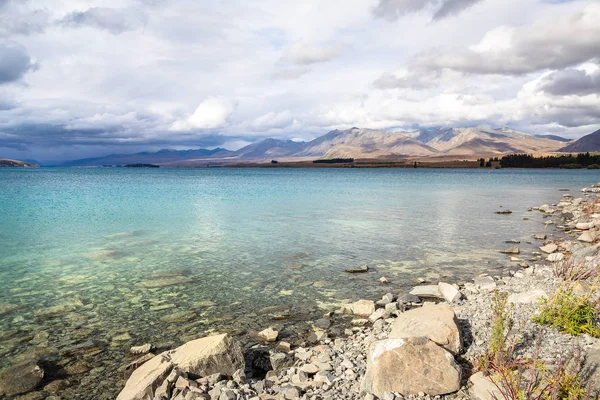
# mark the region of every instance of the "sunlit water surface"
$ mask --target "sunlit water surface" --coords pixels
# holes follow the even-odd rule
[[[531,234],[545,231],[540,213],[526,211],[529,207],[558,201],[565,188],[577,197],[580,188],[600,180],[598,171],[527,170],[327,169],[0,169],[0,366],[35,355],[47,355],[60,375],[76,383],[63,394],[67,398],[83,393],[100,398],[114,398],[124,375],[116,369],[131,360],[126,355],[128,347],[148,342],[167,347],[216,331],[228,331],[244,337],[245,332],[266,328],[276,316],[291,318],[280,322],[284,336],[294,337],[303,322],[347,300],[373,297],[413,285],[417,277],[458,282],[481,272],[493,272],[512,264],[499,250],[506,248],[508,239],[520,240],[523,251],[532,251]],[[356,275],[344,274],[344,268],[370,265],[371,273]],[[386,288],[377,281],[383,275],[392,282]],[[512,209],[511,215],[496,215],[495,210]]]

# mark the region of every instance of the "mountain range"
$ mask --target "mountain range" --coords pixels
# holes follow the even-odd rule
[[[446,157],[465,158],[498,156],[511,153],[534,153],[600,151],[600,130],[575,141],[553,135],[532,135],[507,128],[494,129],[485,127],[469,128],[431,128],[412,131],[392,132],[354,127],[346,130],[334,130],[309,142],[300,142],[288,140],[268,139],[253,143],[235,151],[225,149],[165,150],[132,154],[116,154],[100,157],[83,159],[66,162],[61,166],[87,166],[118,165],[140,163],[157,164],[167,166],[196,166],[204,164],[228,164],[248,162],[268,162],[272,160],[301,161],[318,159],[345,158],[366,159]]]

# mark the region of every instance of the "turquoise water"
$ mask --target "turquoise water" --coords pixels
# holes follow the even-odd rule
[[[296,337],[301,323],[345,301],[410,287],[418,277],[455,282],[511,265],[507,257],[498,253],[509,239],[522,240],[521,249],[532,250],[531,235],[545,230],[540,213],[526,211],[529,207],[558,201],[565,188],[577,197],[580,188],[600,180],[598,171],[528,170],[324,169],[47,169],[0,169],[0,366],[32,354],[46,354],[60,375],[78,383],[66,391],[90,390],[89,376],[103,376],[92,385],[107,398],[113,398],[123,374],[114,371],[127,362],[126,351],[130,346],[148,342],[168,346],[215,331],[230,331],[239,335],[271,325],[273,316],[280,319],[283,336]],[[343,269],[368,264],[374,272],[362,275],[346,275]],[[79,361],[87,360],[88,373],[75,372]],[[495,215],[501,207],[513,210],[513,215]],[[386,288],[377,281],[383,275],[392,282]]]

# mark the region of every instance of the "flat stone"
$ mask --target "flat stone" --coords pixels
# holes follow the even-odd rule
[[[540,250],[545,253],[550,254],[555,252],[558,248],[557,244],[551,243],[550,244],[540,247]]]
[[[437,305],[428,305],[407,311],[398,315],[389,334],[390,339],[398,338],[421,337],[426,337],[439,345],[454,354],[460,353],[462,346],[460,333],[455,314],[451,306],[446,304],[439,304]]]
[[[418,337],[405,339],[387,339],[374,342],[370,345],[366,373],[361,383],[361,389],[378,397],[382,398],[386,392],[397,392],[404,396],[414,396],[422,393],[432,396],[447,394],[460,390],[461,370],[451,354],[427,338]]]
[[[546,234],[535,234],[534,237],[534,239],[539,240],[545,240],[547,238]]]
[[[527,304],[536,303],[543,297],[547,297],[547,293],[543,290],[539,289],[535,289],[530,291],[519,293],[514,293],[508,296],[508,303],[516,303]]]
[[[439,289],[439,285],[420,285],[422,286],[417,286],[412,289],[409,294],[419,297],[421,299],[425,298],[426,299],[430,298],[437,299],[444,299],[444,298]]]
[[[477,372],[469,378],[471,384],[470,393],[474,400],[495,400],[504,398],[501,392],[495,384],[494,384],[489,377],[485,376],[483,372]]]
[[[369,315],[369,320],[372,324],[373,323],[378,320],[385,317],[386,313],[385,309],[381,308],[376,310],[375,311],[370,317]]]

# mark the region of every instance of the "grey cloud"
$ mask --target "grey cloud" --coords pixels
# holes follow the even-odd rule
[[[94,7],[82,12],[73,12],[65,16],[59,23],[65,26],[76,27],[89,26],[105,30],[113,34],[117,34],[138,29],[146,25],[147,21],[147,17],[145,13],[138,9],[122,9],[102,7]]]
[[[48,13],[42,10],[38,10],[24,14],[7,12],[5,13],[0,13],[0,37],[9,37],[15,34],[24,35],[29,35],[35,33],[41,33],[45,30],[49,23],[49,18]]]
[[[383,73],[378,79],[373,82],[373,86],[378,89],[425,89],[439,86],[440,71],[422,70],[412,70],[409,74],[399,77],[392,73]]]
[[[15,43],[9,42],[0,42],[0,85],[3,84],[16,81],[22,78],[23,75],[28,71],[34,68],[34,64],[32,63],[29,55],[24,47]]]
[[[430,9],[436,9],[432,18],[434,20],[439,20],[459,13],[484,0],[379,0],[379,2],[373,10],[373,14],[377,17],[393,21],[405,15],[412,13]]]
[[[539,83],[538,90],[554,95],[579,95],[600,94],[600,68],[588,75],[584,70],[570,69],[554,72],[547,76]]]
[[[436,68],[445,68],[467,73],[519,75],[547,69],[561,69],[595,59],[600,55],[600,26],[596,21],[600,14],[600,8],[596,5],[589,5],[584,11],[552,21],[547,21],[531,26],[512,28],[503,28],[489,32],[488,35],[495,35],[502,36],[508,42],[503,46],[499,46],[493,43],[484,45],[480,50],[471,49],[462,51],[445,52],[437,50],[430,51],[417,56],[416,63],[423,67]],[[485,43],[485,37],[481,43]]]
[[[446,0],[433,16],[433,20],[437,20],[457,14],[470,7],[478,3],[483,0]]]
[[[282,61],[302,65],[308,65],[330,61],[342,53],[342,45],[327,45],[323,46],[300,44],[293,44],[287,51],[286,54],[282,57]]]

